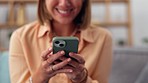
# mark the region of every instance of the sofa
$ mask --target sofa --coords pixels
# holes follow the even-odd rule
[[[0,83],[10,83],[9,73],[9,69],[8,58],[8,54],[9,56],[8,51],[4,51],[6,52],[0,52]]]
[[[131,47],[115,47],[113,53],[114,51],[113,60],[113,64],[110,76],[109,83],[148,83],[148,48]]]

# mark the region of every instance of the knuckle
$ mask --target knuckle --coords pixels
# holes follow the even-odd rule
[[[44,56],[45,55],[45,51],[44,50],[41,54],[41,56]]]
[[[62,65],[65,65],[69,63],[70,62],[66,60],[62,63],[65,63]]]
[[[41,54],[41,58],[44,58],[44,54],[42,52]]]
[[[80,59],[79,57],[79,61],[81,64],[85,64],[85,60],[81,57]]]
[[[58,56],[62,56],[61,51],[57,53]]]
[[[60,52],[58,52],[54,54],[54,56],[59,57],[61,55]]]
[[[61,68],[67,64],[67,62],[63,62],[59,64],[57,68]]]
[[[81,60],[83,61],[80,63],[85,64],[85,60]]]
[[[54,71],[56,71],[58,68],[58,66],[54,65],[56,66],[53,66]]]
[[[62,68],[65,64],[64,63],[60,63],[60,65],[59,63],[57,68]]]
[[[45,72],[50,72],[51,70],[52,69],[49,68],[45,69]]]
[[[83,65],[79,65],[81,66],[79,67],[81,71],[84,70],[84,66]]]
[[[53,60],[50,58],[48,58],[47,61],[49,63]]]
[[[67,58],[63,57],[58,58],[61,60],[65,60]]]
[[[47,62],[42,62],[42,65],[43,67],[46,66]]]

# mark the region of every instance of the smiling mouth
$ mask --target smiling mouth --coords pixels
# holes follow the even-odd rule
[[[59,13],[65,15],[71,14],[71,12],[75,9],[70,9],[64,10],[56,8],[56,9],[58,12]]]

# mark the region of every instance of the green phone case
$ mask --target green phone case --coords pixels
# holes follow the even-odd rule
[[[69,52],[72,52],[77,53],[78,51],[78,47],[79,41],[77,37],[54,37],[52,41],[53,43],[53,53],[57,53],[59,51],[64,50],[65,52],[65,56],[68,57],[69,57]]]

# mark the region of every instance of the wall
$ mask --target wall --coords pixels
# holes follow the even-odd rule
[[[147,2],[148,4],[148,0],[132,0],[132,6],[133,12],[132,10],[133,22],[133,29],[134,35],[133,33],[134,37],[134,42],[136,46],[144,46],[144,45],[141,40],[145,37],[147,37],[148,39],[148,8],[147,10],[148,7]],[[148,44],[147,45],[148,47]]]
[[[148,44],[143,43],[143,38],[148,38],[148,22],[147,24],[148,20],[148,9],[147,9],[148,7],[147,2],[148,4],[148,0],[131,0],[132,17],[132,26],[133,34],[134,46],[148,46]],[[112,5],[111,7],[112,17],[113,20],[120,20],[125,21],[126,19],[125,20],[126,16],[125,14],[126,8],[124,4],[117,5],[116,3],[116,5]],[[126,30],[123,26],[123,28],[110,28],[111,33],[112,32],[114,39],[114,43],[117,43],[117,41],[122,39],[126,41],[127,37]],[[92,9],[93,14],[92,16],[96,18],[94,19],[104,20],[103,15],[104,17],[104,9],[103,5],[99,6],[95,4],[94,6],[93,4],[93,11]],[[98,8],[100,9],[97,9]]]
[[[11,27],[9,29],[7,28],[0,29],[0,46],[2,46],[6,48],[10,47],[9,46],[9,35],[17,28],[14,28],[10,29]],[[37,13],[36,15],[37,10],[37,6],[34,4],[29,4],[27,5],[26,6],[26,10],[25,8],[26,14],[26,20],[27,22],[31,22],[35,20],[37,17]],[[7,18],[8,10],[7,5],[1,5],[0,3],[0,13],[1,11],[0,16],[0,23],[4,23],[9,20]],[[16,9],[19,9],[17,7],[16,5]],[[16,16],[17,18],[17,15]]]

